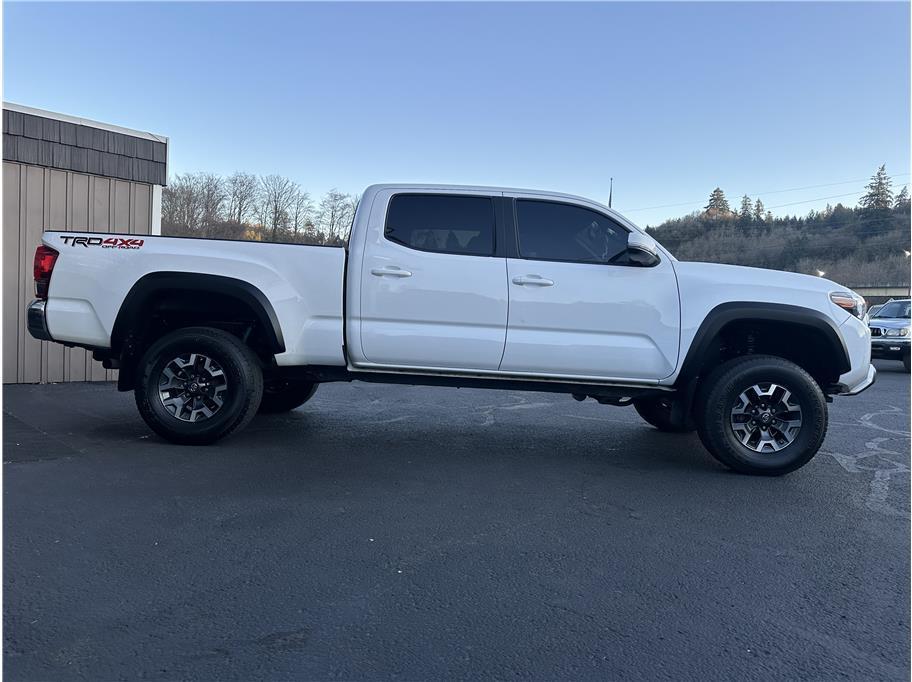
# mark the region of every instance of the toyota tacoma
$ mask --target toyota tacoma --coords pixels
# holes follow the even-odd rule
[[[152,430],[175,444],[209,444],[242,428],[258,412],[290,411],[309,400],[321,382],[359,381],[555,392],[618,406],[632,405],[645,421],[667,433],[696,431],[708,451],[727,467],[748,474],[779,475],[804,466],[821,447],[827,428],[827,404],[833,396],[857,394],[875,381],[865,300],[847,288],[819,277],[728,265],[678,261],[652,237],[612,209],[581,197],[548,192],[482,187],[386,184],[368,187],[356,210],[347,247],[47,231],[35,255],[36,300],[26,310],[30,333],[36,338],[89,349],[108,368],[119,369],[118,389],[134,392],[139,412]]]

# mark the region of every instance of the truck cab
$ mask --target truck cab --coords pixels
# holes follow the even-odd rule
[[[354,368],[484,374],[550,379],[657,382],[673,374],[677,365],[680,317],[677,284],[671,258],[653,240],[606,209],[580,199],[553,194],[453,188],[379,186],[367,189],[349,244],[349,285],[346,298],[349,360]],[[627,245],[631,234],[639,237],[639,246]]]

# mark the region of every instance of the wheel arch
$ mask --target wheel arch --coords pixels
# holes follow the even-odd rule
[[[711,310],[699,327],[690,345],[675,383],[676,388],[686,386],[702,374],[704,369],[715,365],[725,351],[726,335],[754,328],[769,333],[771,329],[781,333],[776,342],[781,351],[776,354],[791,360],[804,367],[822,384],[852,369],[848,352],[833,320],[819,310],[787,304],[758,302],[730,302],[721,304]],[[810,349],[803,345],[811,341],[821,346]],[[790,338],[798,343],[784,343]],[[770,352],[765,348],[757,352]]]
[[[148,311],[149,304],[155,301],[157,297],[173,292],[197,294],[208,293],[235,299],[252,312],[261,328],[272,354],[286,351],[280,324],[273,307],[261,290],[248,282],[230,277],[213,274],[163,271],[144,275],[132,286],[120,308],[112,330],[111,350],[114,355],[120,354],[131,331],[135,329]]]

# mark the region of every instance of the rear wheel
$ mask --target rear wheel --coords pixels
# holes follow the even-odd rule
[[[141,416],[154,431],[171,442],[183,444],[210,444],[245,426],[257,411],[263,392],[263,380],[259,361],[253,351],[236,337],[222,330],[204,327],[195,327],[177,330],[161,338],[149,347],[139,363],[135,397]]]
[[[771,356],[748,356],[729,361],[718,368],[706,379],[698,397],[697,425],[700,438],[711,454],[722,463],[740,473],[763,475],[780,475],[796,470],[805,464],[816,454],[824,439],[827,427],[827,411],[825,397],[815,380],[799,366],[782,358]]]
[[[261,403],[259,409],[259,413],[279,413],[291,411],[308,401],[315,394],[318,385],[312,382],[281,379],[274,379],[266,382]]]
[[[692,432],[696,427],[689,415],[682,415],[681,421],[672,420],[672,414],[677,400],[669,396],[661,396],[634,400],[635,410],[644,420],[662,432],[677,433],[683,433]]]

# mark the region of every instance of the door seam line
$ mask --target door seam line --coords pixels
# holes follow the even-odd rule
[[[501,357],[497,367],[497,371],[501,371],[503,361],[505,356],[506,346],[510,321],[510,297],[511,299],[508,259],[504,257],[503,261],[505,270],[504,270],[506,293],[507,310],[506,323],[504,329],[504,342]]]

